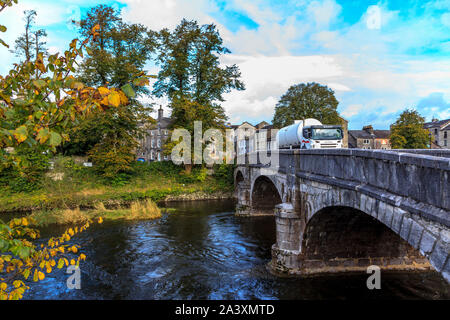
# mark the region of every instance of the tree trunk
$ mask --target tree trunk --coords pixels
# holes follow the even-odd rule
[[[191,164],[186,164],[184,165],[186,174],[190,175],[192,170],[193,165]]]

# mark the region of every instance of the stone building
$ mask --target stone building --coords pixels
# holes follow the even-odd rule
[[[431,148],[439,148],[450,149],[450,119],[442,120],[433,119],[432,122],[424,123],[424,128],[428,130],[430,135],[430,140]]]
[[[369,126],[364,126],[362,130],[348,130],[348,148],[371,149],[381,149],[386,150],[391,149],[390,140],[390,130],[374,130],[372,126],[368,125]]]
[[[250,143],[251,137],[256,133],[256,127],[246,121],[239,125],[230,125],[230,127],[233,131],[232,138],[234,142],[234,148],[237,155],[241,155],[247,153],[251,151]]]
[[[341,120],[341,124],[343,131],[343,139],[342,144],[343,148],[348,148],[349,146],[349,139],[348,124],[348,120],[340,116],[339,117]]]
[[[164,117],[162,106],[161,105],[158,111],[158,116],[155,123],[151,124],[144,124],[145,128],[146,134],[139,142],[139,148],[137,154],[138,161],[152,162],[153,161],[170,161],[170,156],[163,154],[163,146],[168,138],[169,140],[169,128],[171,123],[171,119],[167,117]]]

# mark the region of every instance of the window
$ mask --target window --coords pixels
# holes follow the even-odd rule
[[[161,141],[159,138],[157,142],[157,147],[159,148],[161,145]]]
[[[444,146],[447,146],[447,140],[444,140]]]
[[[168,155],[165,155],[164,157],[164,161],[165,159],[167,162],[168,158]]]
[[[444,134],[444,139],[447,139],[447,131],[445,131]]]
[[[154,160],[154,153],[152,150],[151,154],[150,158],[152,159],[150,160]]]
[[[161,153],[158,152],[158,161],[161,161]]]
[[[435,129],[434,132],[435,135],[439,134],[438,133],[438,129]]]
[[[154,139],[152,139],[151,142],[151,147],[154,148]]]
[[[368,139],[364,139],[363,142],[365,144],[369,144],[370,142],[370,140]]]

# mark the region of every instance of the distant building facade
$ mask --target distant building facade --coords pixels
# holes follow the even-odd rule
[[[151,124],[143,124],[146,133],[143,138],[139,142],[139,147],[137,151],[137,156],[138,160],[143,161],[149,162],[156,161],[170,161],[170,155],[164,155],[163,151],[163,147],[165,143],[170,136],[169,128],[172,122],[170,118],[164,116],[162,107],[161,105],[158,111],[158,116],[155,123]]]
[[[431,148],[439,148],[450,149],[450,119],[442,120],[433,119],[433,121],[424,124],[424,128],[429,131]]]
[[[238,125],[230,125],[229,128],[233,130],[231,137],[232,141],[233,139],[234,149],[236,154],[234,156],[242,155],[251,151],[250,143],[251,137],[255,134],[256,130],[255,126],[247,122],[243,122],[242,124]]]
[[[349,139],[348,124],[348,120],[340,116],[339,117],[341,121],[341,125],[343,130],[343,137],[342,144],[343,148],[348,148],[349,146]]]
[[[382,149],[386,150],[391,149],[390,138],[390,130],[374,130],[372,126],[368,125],[361,130],[348,130],[348,148],[371,149]]]

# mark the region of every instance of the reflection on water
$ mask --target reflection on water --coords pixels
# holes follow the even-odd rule
[[[234,203],[225,201],[202,202],[170,204],[178,209],[176,213],[166,214],[159,220],[135,222],[112,222],[94,226],[76,237],[76,242],[82,244],[82,251],[89,257],[82,265],[82,290],[67,290],[66,285],[67,275],[61,270],[56,271],[43,281],[33,285],[26,297],[30,299],[366,299],[407,298],[446,299],[450,298],[448,287],[442,277],[434,272],[382,274],[382,289],[370,291],[366,287],[367,274],[331,276],[306,279],[274,277],[265,268],[271,257],[271,247],[275,240],[275,223],[273,217],[238,218],[233,215]],[[64,228],[52,228],[42,232],[42,236],[58,235]]]

